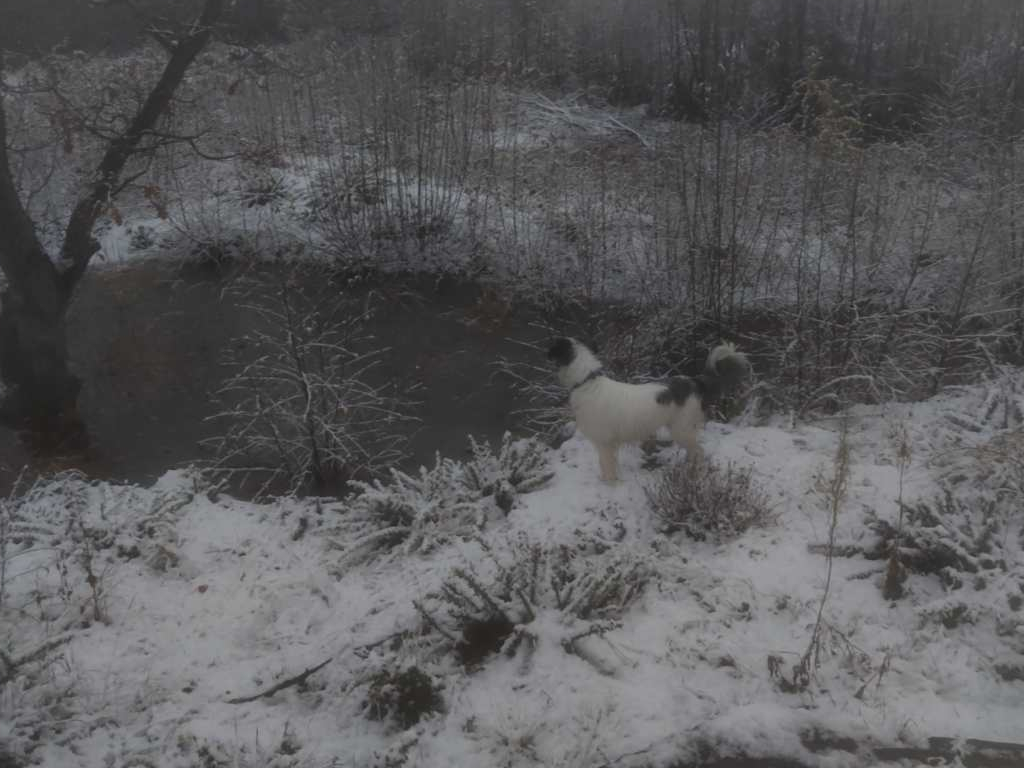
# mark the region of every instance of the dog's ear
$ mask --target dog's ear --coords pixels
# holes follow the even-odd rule
[[[575,346],[572,340],[566,337],[559,337],[553,341],[547,352],[547,358],[556,363],[560,367],[564,367],[571,364],[576,355]]]

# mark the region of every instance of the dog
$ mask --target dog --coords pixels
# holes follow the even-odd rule
[[[751,373],[749,360],[730,343],[723,343],[712,350],[707,359],[704,372],[694,377],[679,376],[662,383],[631,384],[614,380],[605,373],[602,364],[590,349],[573,338],[561,337],[553,341],[547,353],[548,359],[557,365],[557,378],[569,391],[569,400],[579,430],[595,447],[598,453],[601,479],[610,483],[618,481],[618,449],[621,444],[639,443],[653,437],[659,428],[667,427],[674,442],[686,449],[687,460],[701,460],[703,456],[698,437],[704,425],[704,411],[723,394],[737,389]]]

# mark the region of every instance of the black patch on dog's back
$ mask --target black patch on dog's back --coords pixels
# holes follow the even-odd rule
[[[555,362],[561,367],[566,367],[572,363],[576,355],[575,345],[572,340],[566,337],[560,337],[555,340],[550,347],[547,353],[547,358]]]
[[[706,374],[699,374],[693,379],[696,390],[705,406],[709,406],[717,402],[722,392],[721,382],[718,377],[710,376]]]
[[[699,392],[694,381],[688,377],[674,377],[668,380],[664,389],[657,394],[656,398],[656,402],[661,405],[675,404],[680,406],[684,404],[688,397]]]

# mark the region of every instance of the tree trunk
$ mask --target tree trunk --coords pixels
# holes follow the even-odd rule
[[[77,399],[81,386],[79,379],[71,373],[68,364],[66,332],[66,305],[64,301],[47,302],[45,306],[23,297],[17,289],[10,286],[3,292],[0,307],[0,375],[6,388],[5,396],[0,408],[0,417],[6,425],[44,438],[51,447],[84,447],[86,433],[77,409]]]
[[[0,423],[19,430],[58,435],[57,442],[64,442],[63,436],[74,435],[78,440],[83,433],[75,405],[79,383],[68,370],[65,316],[70,292],[63,288],[60,273],[41,245],[32,222],[19,199],[8,162],[5,113],[0,104],[0,221],[0,262],[7,280],[0,302],[0,377],[5,385],[0,407]]]
[[[0,101],[0,223],[0,266],[7,280],[0,305],[0,378],[6,386],[0,406],[0,423],[43,439],[42,448],[81,447],[86,433],[78,414],[77,399],[82,384],[68,367],[66,314],[74,291],[99,246],[91,234],[101,211],[120,190],[119,182],[127,162],[146,146],[145,142],[198,54],[204,49],[222,12],[224,0],[205,0],[200,16],[184,36],[174,41],[164,33],[155,34],[170,55],[161,76],[124,132],[110,141],[88,188],[72,210],[64,236],[60,269],[49,257],[38,238],[33,223],[18,194],[7,156],[6,113]],[[3,70],[3,58],[0,52],[0,75]]]

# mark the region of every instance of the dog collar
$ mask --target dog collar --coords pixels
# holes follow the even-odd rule
[[[592,371],[580,381],[573,385],[570,389],[570,394],[591,381],[603,375],[603,368],[599,368]]]

